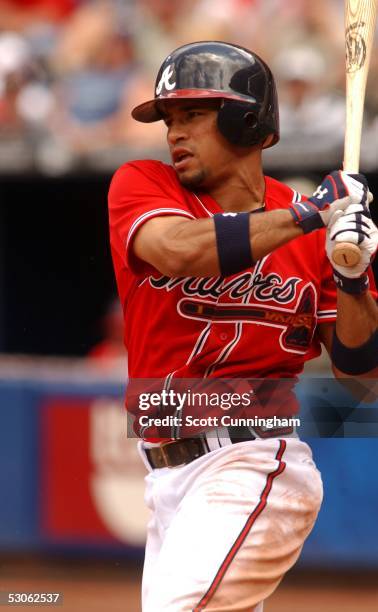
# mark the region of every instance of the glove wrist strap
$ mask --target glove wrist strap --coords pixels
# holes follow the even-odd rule
[[[359,295],[365,293],[369,288],[369,278],[367,272],[363,273],[361,277],[355,278],[349,278],[342,275],[338,271],[334,270],[334,280],[338,288],[345,293],[352,295]]]
[[[324,224],[321,217],[319,213],[319,209],[315,206],[309,201],[300,203],[292,204],[289,210],[294,219],[295,223],[300,226],[304,233],[305,234],[309,233],[317,229],[324,227]]]

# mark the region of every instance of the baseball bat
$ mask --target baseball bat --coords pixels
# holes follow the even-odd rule
[[[345,38],[346,60],[346,120],[343,169],[351,173],[358,173],[359,167],[361,139],[366,85],[373,42],[377,10],[377,0],[345,0]],[[342,242],[335,245],[332,255],[335,264],[350,267],[356,265],[360,260],[361,254],[358,245],[346,242]]]

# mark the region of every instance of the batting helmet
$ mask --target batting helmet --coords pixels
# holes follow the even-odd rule
[[[279,119],[277,93],[273,76],[268,66],[254,53],[242,47],[228,43],[213,41],[205,41],[188,44],[180,47],[168,56],[160,67],[155,84],[155,98],[134,108],[132,112],[133,119],[148,123],[163,119],[157,104],[160,100],[191,99],[223,99],[218,114],[218,127],[223,136],[236,146],[250,146],[264,141],[270,135],[274,136],[265,147],[271,146],[279,140]]]

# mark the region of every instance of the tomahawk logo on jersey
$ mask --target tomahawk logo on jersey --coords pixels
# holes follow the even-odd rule
[[[128,351],[130,377],[139,378],[165,377],[171,374],[179,378],[223,377],[292,378],[301,372],[304,361],[320,354],[320,344],[315,334],[317,324],[336,320],[336,288],[324,247],[325,236],[322,230],[298,238],[276,250],[256,263],[254,267],[228,278],[168,278],[133,254],[133,240],[140,226],[153,217],[164,215],[179,215],[191,219],[206,218],[223,211],[208,194],[190,192],[180,184],[172,167],[156,161],[138,161],[124,164],[114,176],[109,194],[111,246],[118,287],[125,315],[125,341]],[[266,177],[265,210],[283,209],[300,200],[300,195],[272,178]]]

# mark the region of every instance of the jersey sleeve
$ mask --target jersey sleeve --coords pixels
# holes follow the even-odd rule
[[[110,186],[108,201],[111,246],[117,253],[127,267],[140,276],[152,269],[150,265],[137,258],[133,252],[133,241],[137,231],[145,222],[154,217],[165,215],[177,215],[193,219],[195,218],[189,209],[187,204],[172,176],[169,171],[169,167],[159,162],[147,161],[143,162],[130,162],[118,169],[113,178]]]
[[[369,279],[369,286],[370,292],[377,303],[378,303],[377,279],[375,278],[374,273],[372,266],[370,266],[368,271]]]

